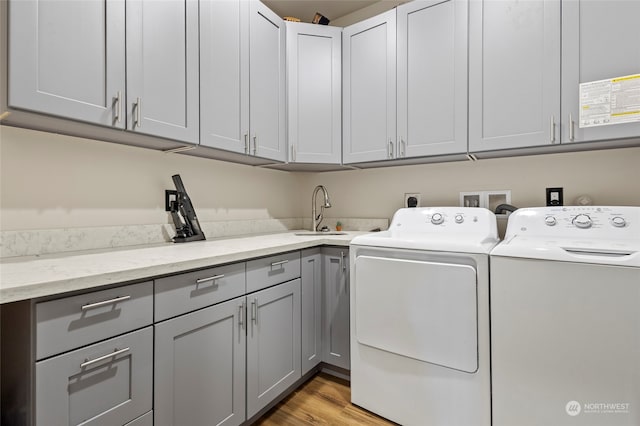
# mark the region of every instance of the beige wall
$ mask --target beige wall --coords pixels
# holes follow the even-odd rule
[[[0,229],[8,230],[117,225],[166,223],[170,220],[164,209],[164,190],[174,188],[171,178],[172,174],[180,174],[201,221],[300,217],[301,207],[297,201],[300,184],[290,173],[144,149],[9,127],[0,125]]]
[[[314,186],[321,183],[328,188],[333,207],[325,213],[327,217],[389,218],[402,206],[404,192],[420,192],[423,206],[458,205],[460,191],[508,189],[512,191],[512,203],[520,207],[544,205],[545,187],[564,186],[566,204],[571,203],[580,194],[589,194],[596,204],[629,205],[640,206],[640,148],[633,148],[448,163],[320,173],[291,173],[155,151],[84,139],[0,126],[0,229],[7,230],[164,223],[169,223],[169,217],[164,211],[164,189],[174,188],[170,175],[180,173],[202,221],[303,217],[310,216],[310,200]]]
[[[302,192],[309,195],[316,184],[324,184],[330,193],[333,208],[326,215],[333,217],[391,217],[398,208],[402,207],[404,193],[413,192],[421,193],[422,206],[434,206],[459,205],[459,192],[481,190],[511,190],[512,204],[520,207],[545,206],[545,187],[563,187],[565,204],[572,204],[578,195],[587,194],[592,198],[595,204],[640,206],[640,148],[621,149],[481,160],[474,162],[469,161],[334,172],[306,175]],[[305,216],[310,211],[305,204]]]

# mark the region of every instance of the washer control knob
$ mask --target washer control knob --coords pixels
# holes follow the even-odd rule
[[[584,214],[580,214],[575,217],[574,218],[572,222],[575,226],[582,229],[586,229],[591,227],[592,225],[592,221],[590,217],[588,215]]]
[[[464,217],[462,215],[458,214],[459,215],[456,215],[454,219],[456,221],[454,222],[459,224],[464,222]]]
[[[545,219],[545,224],[548,226],[553,226],[557,224],[557,221],[554,216],[546,216]]]
[[[444,222],[444,218],[442,214],[438,213],[434,213],[431,218],[431,220],[432,224],[437,225],[441,224]]]
[[[621,228],[626,226],[626,221],[623,217],[617,216],[612,219],[611,222],[614,227],[618,227]]]

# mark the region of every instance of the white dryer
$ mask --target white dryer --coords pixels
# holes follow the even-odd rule
[[[457,426],[490,426],[489,315],[489,253],[498,241],[495,215],[486,209],[453,207],[400,209],[395,214],[388,231],[356,237],[350,244],[351,268],[351,399],[353,403],[402,425]]]
[[[590,207],[557,207],[520,209],[510,216],[504,241],[491,252],[491,329],[493,426],[581,425],[588,426],[640,426],[640,207]]]

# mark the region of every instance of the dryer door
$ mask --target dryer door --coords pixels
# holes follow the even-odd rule
[[[473,374],[478,368],[477,321],[477,281],[475,268],[467,265],[380,257],[363,255],[356,258],[355,291],[355,316],[356,338],[359,343],[403,356]]]

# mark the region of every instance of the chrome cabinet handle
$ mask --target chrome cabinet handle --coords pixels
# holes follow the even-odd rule
[[[401,137],[400,141],[401,145],[401,155],[402,157],[406,157],[406,142],[403,137],[402,139]]]
[[[550,119],[550,139],[551,143],[555,143],[555,120],[553,114]]]
[[[253,139],[254,144],[253,153],[254,156],[257,155],[257,136],[258,135],[254,134]]]
[[[199,284],[206,282],[213,281],[223,278],[224,278],[225,275],[223,274],[219,274],[221,275],[217,275],[205,278],[198,279],[197,278],[196,283]]]
[[[239,315],[238,313],[239,317],[238,323],[240,327],[241,328],[242,328],[244,323],[243,319],[244,315],[244,302],[239,305],[238,304]]]
[[[134,124],[134,128],[140,128],[141,126],[141,98],[137,96],[135,104],[134,105],[135,113]]]
[[[346,268],[345,255],[343,251],[342,250],[340,254],[341,255],[341,259],[340,259],[342,271],[346,271]]]
[[[569,117],[569,141],[574,141],[574,122],[572,118],[572,114],[570,112]]]
[[[292,145],[291,148],[292,161],[296,162],[296,151],[295,146]]]
[[[252,321],[257,325],[258,320],[257,307],[257,298],[254,298],[252,302],[251,303],[252,317]]]
[[[248,133],[244,133],[244,146],[245,154],[249,154],[250,149],[249,144]]]
[[[271,263],[271,267],[277,266],[285,264],[289,262],[288,260],[281,260],[283,261],[273,262]]]
[[[121,296],[111,299],[103,301],[87,304],[82,306],[81,309],[83,311],[89,310],[95,308],[117,303],[128,300],[132,297],[129,295],[126,296]]]
[[[389,149],[388,156],[389,158],[393,158],[394,145],[392,140],[390,138],[389,143]]]
[[[121,91],[117,91],[115,98],[113,98],[114,118],[114,122],[120,123],[121,121]]]
[[[89,366],[107,359],[112,358],[130,351],[130,347],[129,347],[122,349],[118,350],[116,347],[113,352],[99,357],[91,360],[85,359],[85,362],[84,362],[80,364],[80,368],[83,369]]]

